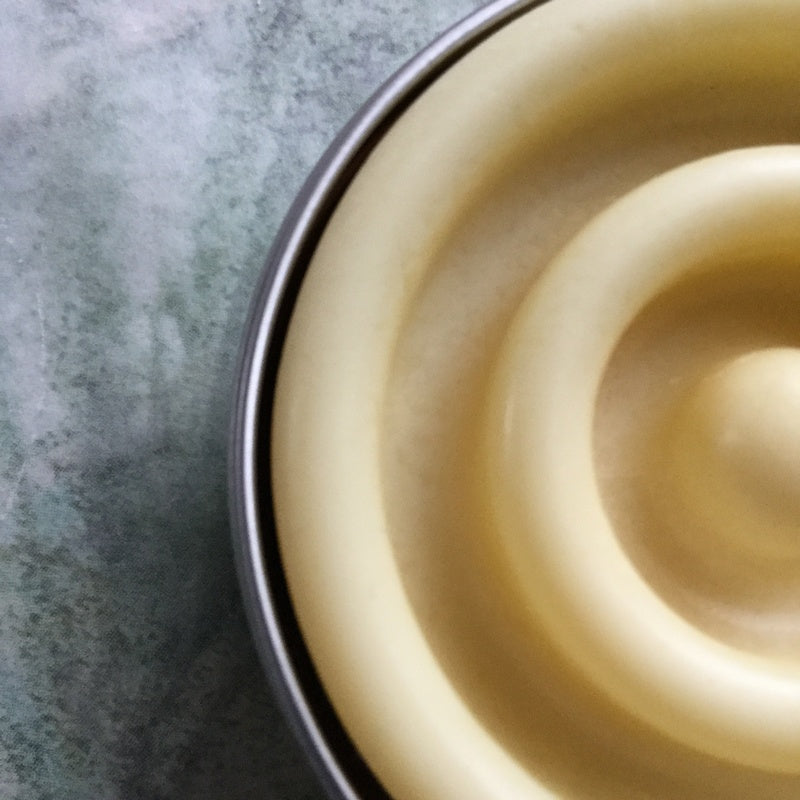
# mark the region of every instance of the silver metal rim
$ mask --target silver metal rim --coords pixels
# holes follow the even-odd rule
[[[387,795],[347,737],[318,680],[295,619],[282,570],[273,519],[269,469],[269,430],[272,411],[272,394],[283,342],[299,287],[325,225],[359,167],[402,111],[450,66],[501,27],[547,0],[496,0],[452,27],[405,65],[378,90],[334,140],[301,189],[279,231],[254,294],[239,354],[230,436],[229,461],[229,496],[237,571],[254,640],[267,675],[284,712],[331,800],[389,800]]]

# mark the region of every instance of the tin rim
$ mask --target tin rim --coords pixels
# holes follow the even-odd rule
[[[415,99],[448,68],[499,29],[547,0],[495,0],[450,28],[408,62],[381,87],[341,131],[309,175],[281,225],[253,295],[238,358],[229,444],[229,493],[235,561],[249,623],[259,656],[279,705],[328,796],[334,800],[390,800],[344,730],[318,678],[295,617],[282,566],[274,522],[271,490],[269,433],[275,381],[288,324],[303,278],[327,222],[358,170],[392,124]]]

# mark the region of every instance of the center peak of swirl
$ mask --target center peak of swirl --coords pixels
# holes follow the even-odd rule
[[[667,464],[681,496],[701,515],[706,526],[720,538],[720,545],[754,551],[760,556],[783,557],[800,554],[800,348],[772,348],[752,352],[733,358],[699,381],[682,403],[667,434]]]

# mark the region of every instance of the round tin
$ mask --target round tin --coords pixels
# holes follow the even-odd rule
[[[510,21],[547,0],[495,0],[448,30],[393,75],[368,101],[331,144],[304,184],[278,233],[254,294],[239,355],[230,440],[229,477],[234,546],[239,578],[254,639],[268,677],[283,710],[329,797],[335,800],[379,800],[388,797],[347,736],[322,687],[298,627],[283,571],[274,522],[270,469],[270,429],[275,381],[288,324],[303,278],[327,222],[358,169],[395,120],[428,86],[464,55]]]

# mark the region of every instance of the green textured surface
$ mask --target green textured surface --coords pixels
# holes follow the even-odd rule
[[[0,798],[315,798],[321,795],[275,707],[250,643],[232,565],[226,498],[226,438],[234,361],[249,298],[272,237],[301,181],[333,135],[377,85],[427,40],[480,4],[475,0],[385,0],[175,1],[12,0],[4,5],[0,33]]]

